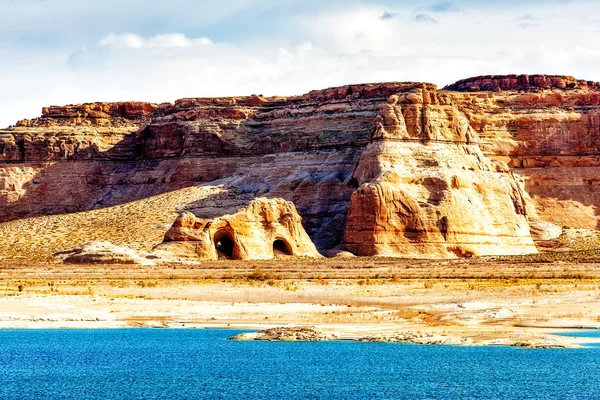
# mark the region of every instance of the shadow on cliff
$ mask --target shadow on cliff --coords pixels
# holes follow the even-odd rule
[[[600,230],[600,186],[595,178],[586,179],[582,177],[582,183],[581,187],[575,189],[569,188],[569,185],[563,188],[556,184],[554,178],[548,178],[549,183],[545,184],[526,184],[526,191],[536,203],[541,202],[535,198],[548,202],[554,206],[556,212],[551,222],[563,227],[574,228],[580,228]],[[516,169],[514,173],[526,177],[532,177],[532,172],[527,169]],[[535,178],[540,178],[540,173],[535,171]],[[590,206],[593,211],[588,213],[585,209]],[[553,168],[541,169],[543,171],[548,170],[550,174]],[[537,213],[543,214],[544,209],[540,208]],[[542,217],[543,220],[548,220],[550,217]]]
[[[27,161],[3,164],[4,168],[12,169],[12,175],[32,173],[32,177],[20,187],[15,186],[4,198],[4,202],[0,216],[0,222],[36,216],[80,212],[123,204],[166,192],[218,180],[235,172],[235,166],[215,162],[215,159],[192,159],[180,158],[153,160],[141,159],[136,152],[136,133],[132,133],[106,151],[100,151],[95,144],[79,149],[70,156],[57,159],[60,155],[53,156],[54,160],[46,161]],[[15,200],[9,201],[19,193],[23,194]]]
[[[26,162],[3,165],[9,168],[19,168],[22,172],[29,169],[36,172],[22,187],[22,196],[11,202],[6,201],[0,213],[0,222],[38,216],[75,213],[121,205],[153,196],[193,186],[226,185],[237,172],[251,170],[251,165],[261,161],[263,156],[237,158],[230,155],[199,157],[179,157],[155,159],[143,159],[143,150],[136,148],[136,133],[132,133],[106,151],[100,151],[95,144],[81,149],[69,157],[54,161]],[[190,211],[200,217],[213,218],[232,213],[245,206],[255,197],[280,198],[295,202],[299,213],[303,218],[303,227],[320,250],[333,248],[341,242],[345,228],[346,212],[314,212],[311,197],[300,196],[304,201],[298,202],[298,195],[294,190],[270,193],[270,188],[239,185],[243,187],[227,187],[225,193],[210,194],[204,199],[189,202],[181,207],[181,211]],[[318,194],[318,187],[311,186],[310,193]]]
[[[555,129],[549,129],[544,125],[545,121],[534,121],[524,127],[514,123],[508,129],[515,131],[514,139],[523,144],[514,156],[518,161],[516,168],[512,168],[515,173],[526,177],[526,190],[532,198],[537,197],[553,203],[563,203],[556,210],[554,218],[557,224],[577,228],[600,229],[600,180],[597,172],[600,168],[587,168],[598,164],[597,158],[600,154],[600,118],[594,118],[594,112],[583,111],[577,119],[559,123]],[[592,207],[593,211],[586,211],[580,207]],[[577,204],[566,204],[571,201]]]

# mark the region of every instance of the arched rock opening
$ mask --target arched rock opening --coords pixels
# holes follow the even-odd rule
[[[214,243],[218,258],[221,259],[234,259],[236,255],[235,252],[235,243],[231,235],[226,231],[218,231],[214,236]]]
[[[273,252],[274,256],[285,256],[285,255],[289,256],[293,255],[293,253],[290,245],[283,239],[278,239],[273,242]]]

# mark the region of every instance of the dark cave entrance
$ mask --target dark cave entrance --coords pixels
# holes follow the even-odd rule
[[[235,244],[233,239],[229,233],[224,231],[220,231],[215,234],[214,239],[215,247],[219,259],[233,259],[234,257]]]
[[[282,239],[278,239],[274,241],[273,246],[273,252],[274,256],[289,256],[293,255],[291,247],[285,240]]]

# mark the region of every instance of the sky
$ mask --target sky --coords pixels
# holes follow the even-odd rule
[[[0,128],[10,125],[21,119],[39,116],[43,106],[99,101],[139,100],[157,102],[171,102],[179,98],[261,94],[268,96],[303,94],[310,90],[355,83],[395,81],[424,81],[443,86],[467,77],[487,74],[534,73],[572,75],[581,79],[600,80],[600,0],[455,0],[451,1],[381,0],[73,0],[0,0]]]

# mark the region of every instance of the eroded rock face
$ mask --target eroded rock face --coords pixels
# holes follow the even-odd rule
[[[408,139],[410,138],[401,108],[398,104],[398,96],[393,95],[388,98],[388,104],[384,105],[375,121],[373,133],[371,136],[371,140],[391,139]]]
[[[113,114],[108,125],[98,125],[86,110],[89,106],[54,107],[40,118],[0,131],[0,186],[0,221],[36,215],[81,211],[120,204],[192,185],[210,184],[217,181],[240,189],[244,196],[282,198],[293,201],[302,216],[307,230],[320,249],[333,248],[341,243],[350,196],[355,188],[346,185],[369,138],[372,123],[380,108],[393,93],[416,88],[434,88],[434,86],[416,83],[390,83],[367,85],[355,85],[312,92],[302,96],[265,98],[258,96],[227,98],[183,99],[171,104],[150,105],[151,114]],[[108,103],[101,107],[111,110],[122,110],[120,103]]]
[[[527,231],[531,224],[536,240],[547,240],[564,227],[595,229],[600,225],[600,184],[600,87],[597,83],[558,76],[509,76],[481,76],[461,81],[442,90],[425,83],[388,83],[345,86],[315,91],[302,96],[265,98],[261,96],[181,99],[172,104],[126,103],[98,103],[46,108],[39,119],[21,121],[15,126],[0,131],[0,221],[45,214],[56,214],[108,207],[194,185],[227,186],[230,197],[226,212],[235,211],[257,197],[280,198],[293,202],[310,237],[320,251],[342,251],[342,240],[364,255],[427,256],[451,257],[478,254],[511,254],[533,251]],[[202,205],[181,204],[202,218],[211,219],[222,214],[204,215]],[[465,242],[455,250],[453,242]]]
[[[364,184],[352,195],[345,235],[345,248],[358,255],[426,257],[446,258],[456,256],[463,257],[499,254],[521,254],[536,253],[536,248],[531,237],[522,189],[510,173],[496,171],[490,163],[484,160],[478,148],[474,145],[433,143],[425,146],[413,143],[379,143],[368,146],[357,169],[357,179]]]
[[[449,90],[470,92],[475,91],[497,91],[502,90],[507,91],[516,91],[520,90],[527,91],[545,89],[587,89],[589,88],[600,89],[600,84],[591,81],[579,80],[571,76],[543,75],[486,75],[462,80],[443,88]]]
[[[480,137],[481,148],[486,156],[506,162],[513,172],[524,178],[526,192],[531,196],[530,207],[541,221],[554,224],[559,227],[597,229],[600,224],[598,209],[600,202],[600,186],[595,184],[600,164],[600,129],[598,116],[600,111],[600,86],[593,82],[577,80],[571,77],[543,76],[507,77],[492,77],[495,82],[505,80],[510,83],[500,85],[500,89],[492,92],[477,83],[482,78],[475,78],[451,85],[450,89],[473,90],[460,93],[450,92],[456,105],[467,118],[470,124]],[[469,82],[475,82],[479,89],[470,86]],[[523,84],[515,84],[517,77]]]
[[[513,175],[505,168],[494,163],[483,155],[477,144],[466,143],[464,136],[458,133],[442,142],[379,141],[369,144],[355,170],[354,177],[361,186],[353,195],[349,209],[344,244],[345,248],[358,255],[394,256],[400,254],[411,257],[463,257],[498,254],[524,254],[537,252],[530,233],[523,190]],[[382,108],[382,114],[387,112],[387,108]]]
[[[253,200],[245,207],[233,214],[211,219],[198,218],[190,212],[182,213],[165,235],[164,242],[154,251],[158,254],[170,254],[186,258],[211,260],[222,259],[251,260],[268,259],[285,256],[304,257],[321,257],[302,225],[301,220],[293,203],[280,199],[257,198]]]

